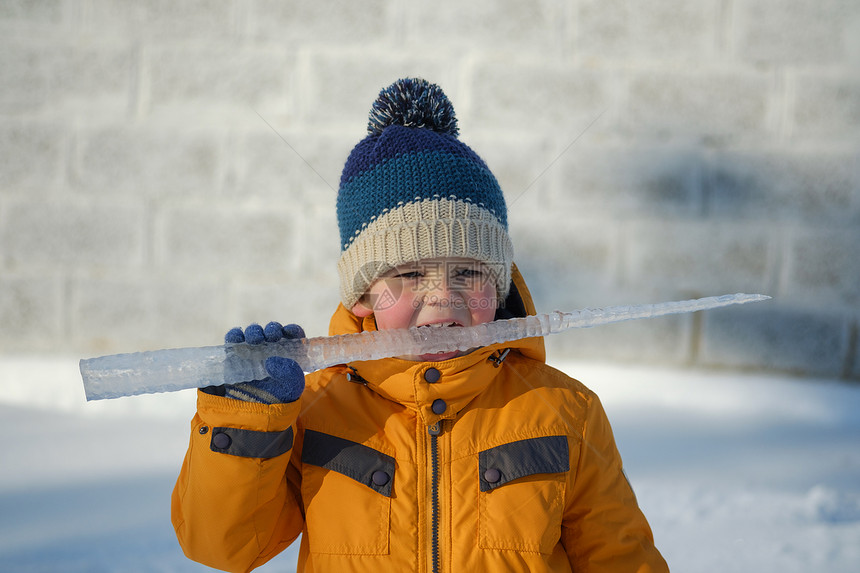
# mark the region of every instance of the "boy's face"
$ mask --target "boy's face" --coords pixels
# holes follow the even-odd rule
[[[381,330],[414,327],[468,327],[492,321],[497,307],[496,282],[491,268],[481,262],[466,258],[433,258],[399,266],[378,278],[352,310],[357,316],[367,316],[372,312],[375,316],[377,328]],[[455,352],[403,357],[410,360],[429,361],[442,361],[465,353]]]

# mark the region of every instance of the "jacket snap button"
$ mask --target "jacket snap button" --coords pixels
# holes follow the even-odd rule
[[[432,402],[431,408],[432,412],[438,415],[440,415],[446,411],[447,405],[445,401],[441,399],[437,399]]]
[[[432,367],[425,370],[424,377],[425,381],[432,384],[438,382],[441,377],[441,372],[437,369]]]
[[[232,441],[230,437],[225,433],[218,433],[213,436],[212,441],[213,445],[217,448],[222,449],[226,449],[231,445]]]
[[[372,480],[375,485],[379,486],[383,486],[387,484],[390,479],[389,475],[385,471],[378,470],[372,473]]]
[[[498,483],[501,479],[501,471],[495,468],[489,468],[484,473],[484,479],[489,483]]]

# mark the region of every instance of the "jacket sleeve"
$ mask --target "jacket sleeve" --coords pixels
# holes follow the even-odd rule
[[[191,423],[190,443],[172,497],[172,521],[180,544],[188,558],[225,571],[249,571],[271,559],[296,539],[302,530],[303,522],[298,473],[290,462],[295,440],[295,422],[299,412],[301,400],[288,404],[268,405],[241,401],[198,392],[197,412]]]
[[[594,573],[623,572],[652,573],[668,571],[668,566],[654,544],[651,529],[639,507],[634,493],[622,469],[622,464],[606,414],[597,396],[591,393],[580,448],[571,448],[571,452],[578,452],[578,458],[571,459],[574,481],[567,502],[562,529],[562,541],[574,571]]]

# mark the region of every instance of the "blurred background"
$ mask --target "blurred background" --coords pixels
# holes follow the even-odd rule
[[[506,191],[517,260],[542,310],[663,301],[736,292],[769,293],[775,300],[749,307],[607,327],[550,340],[552,356],[860,379],[857,332],[860,309],[860,6],[853,0],[644,0],[498,1],[411,3],[401,0],[354,2],[44,0],[3,2],[0,12],[0,355],[64,353],[81,357],[154,348],[218,343],[229,326],[272,320],[303,323],[310,335],[324,335],[337,299],[338,240],[334,208],[341,169],[350,148],[364,136],[368,109],[380,89],[401,76],[421,76],[441,85],[454,103],[464,140],[486,160]]]
[[[442,86],[455,106],[463,139],[487,161],[506,193],[517,260],[541,311],[676,300],[738,292],[767,293],[774,300],[742,307],[574,331],[548,339],[550,361],[598,391],[609,413],[626,468],[661,550],[676,571],[855,571],[860,558],[860,384],[860,4],[855,0],[511,0],[221,1],[4,0],[0,5],[0,436],[0,570],[11,572],[194,572],[207,570],[183,558],[169,523],[169,496],[184,453],[194,391],[85,403],[77,364],[79,358],[159,348],[218,344],[229,327],[273,320],[302,323],[309,335],[323,335],[338,300],[335,195],[345,157],[366,132],[367,113],[379,90],[400,77],[421,76]],[[264,570],[293,571],[296,547]]]

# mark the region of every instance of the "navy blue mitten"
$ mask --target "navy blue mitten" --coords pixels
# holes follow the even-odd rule
[[[278,357],[269,357],[264,364],[269,377],[261,380],[203,388],[205,392],[245,401],[269,404],[293,402],[301,396],[305,386],[304,373],[297,363],[290,359]],[[282,338],[295,339],[306,337],[303,328],[294,324],[283,326],[276,322],[271,322],[264,328],[257,324],[253,324],[247,327],[244,332],[238,327],[232,329],[225,335],[225,343],[236,343],[259,344],[263,342],[276,342]]]

